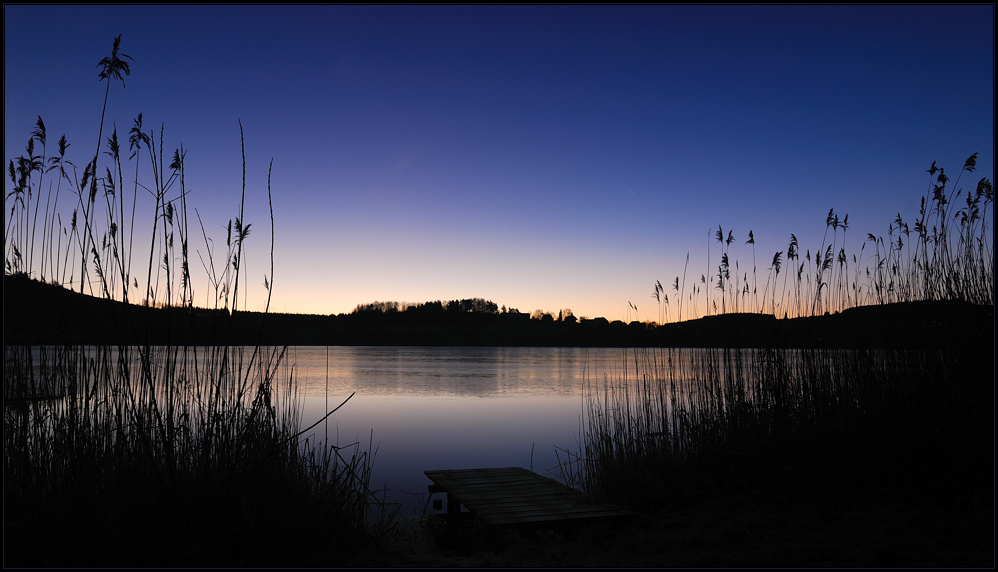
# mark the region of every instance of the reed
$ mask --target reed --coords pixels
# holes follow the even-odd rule
[[[994,305],[993,206],[993,187],[989,178],[981,178],[971,191],[958,186],[963,175],[975,172],[978,153],[974,153],[966,162],[954,182],[934,162],[930,168],[928,190],[922,198],[917,217],[911,225],[899,212],[889,225],[886,237],[869,233],[857,252],[850,254],[847,248],[848,215],[841,216],[832,209],[827,213],[822,241],[815,249],[804,248],[804,261],[800,259],[801,246],[795,233],[791,234],[787,250],[774,253],[762,297],[758,298],[758,283],[755,247],[756,235],[750,230],[745,244],[751,245],[752,277],[740,271],[740,262],[730,253],[735,231],[718,226],[711,236],[720,244],[721,259],[716,269],[710,266],[710,239],[707,246],[708,273],[701,276],[707,315],[730,312],[768,313],[790,317],[811,316],[840,311],[857,306],[928,300],[961,300],[981,305]],[[679,275],[674,278],[674,299],[696,301],[701,292],[696,283],[687,291],[684,271],[681,289]],[[679,312],[675,320],[700,318],[695,305],[689,315]],[[661,304],[661,282],[656,282],[653,296]],[[863,258],[867,243],[873,247],[872,257]],[[781,283],[779,279],[784,259],[788,268]],[[659,324],[668,321],[668,313],[660,312]]]
[[[632,367],[604,374],[603,380],[585,379],[583,424],[579,451],[569,453],[562,467],[565,479],[593,493],[638,507],[675,500],[678,491],[788,490],[870,490],[900,483],[905,491],[948,488],[971,498],[993,497],[981,475],[992,475],[993,419],[993,345],[977,348],[971,340],[965,350],[944,352],[824,350],[662,350],[633,355]],[[757,297],[755,233],[749,230],[747,244],[752,246],[752,277],[742,273],[730,250],[735,235],[719,226],[710,235],[719,243],[720,263],[712,269],[708,239],[708,272],[689,292],[677,275],[673,283],[674,299],[695,301],[703,294],[707,315],[735,311],[767,312],[788,317],[819,315],[858,306],[927,300],[959,300],[994,308],[994,266],[992,236],[993,190],[990,180],[982,177],[971,193],[958,187],[962,174],[976,172],[976,153],[967,159],[955,183],[934,163],[928,170],[930,182],[913,229],[899,213],[889,226],[886,240],[871,234],[852,257],[846,250],[849,218],[829,209],[820,246],[806,250],[792,233],[786,250],[774,253],[761,298]],[[905,348],[904,332],[898,331],[893,347]],[[663,289],[657,281],[653,295],[661,305]],[[866,245],[873,245],[873,257],[863,258]],[[698,318],[695,303],[691,314],[676,319]]]
[[[289,554],[279,547],[295,542],[303,528],[322,537],[318,550],[339,550],[346,563],[357,546],[371,543],[370,526],[383,526],[370,511],[369,456],[356,445],[343,449],[321,447],[302,440],[300,405],[289,365],[281,349],[208,347],[5,347],[5,514],[8,564],[53,566],[214,565],[279,565],[337,561],[332,554]]]
[[[627,367],[598,381],[588,377],[584,387],[584,416],[579,448],[561,464],[565,480],[591,493],[647,512],[706,496],[751,495],[786,499],[871,497],[912,493],[928,502],[937,499],[983,499],[992,498],[993,388],[989,386],[993,370],[976,352],[942,352],[826,350],[665,349],[633,353]]]
[[[342,565],[352,563],[361,549],[395,535],[388,506],[377,502],[369,486],[371,457],[357,444],[341,448],[313,440],[301,427],[302,401],[284,348],[211,346],[149,346],[140,342],[136,346],[11,346],[4,347],[4,468],[5,564],[17,566],[235,566]],[[106,142],[106,177],[99,178],[100,149],[79,178],[66,154],[69,144],[61,138],[58,157],[45,161],[45,127],[40,117],[22,157],[8,167],[13,187],[5,236],[6,273],[32,275],[111,300],[193,309],[195,294],[189,270],[189,232],[183,147],[176,149],[167,164],[163,130],[144,132],[141,113],[128,139],[135,164],[131,221],[127,222],[121,149],[115,128]],[[213,275],[216,305],[235,310],[249,223],[244,220],[245,166],[244,158],[243,195],[221,274]],[[136,203],[137,187],[149,188],[156,200],[149,232],[149,263],[144,293],[132,271]],[[46,205],[40,235],[36,225],[43,174],[57,169],[56,201]],[[119,36],[110,57],[101,61],[101,80],[119,79],[130,71],[119,55]],[[60,187],[65,182],[77,199],[68,229],[56,211]],[[107,323],[141,341],[149,326],[108,312]],[[299,549],[302,532],[320,540],[307,550]],[[139,179],[141,160],[148,160],[147,179]],[[182,319],[169,325],[176,330],[191,327]],[[33,258],[35,239],[41,241],[40,259]]]

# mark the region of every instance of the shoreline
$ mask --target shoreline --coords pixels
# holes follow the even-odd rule
[[[994,307],[959,301],[925,301],[854,307],[838,313],[820,316],[779,319],[770,314],[728,313],[668,324],[610,322],[601,318],[578,321],[530,320],[519,314],[485,314],[463,313],[420,316],[397,313],[322,315],[273,314],[192,308],[153,308],[87,296],[22,276],[4,276],[4,323],[6,344],[56,345],[60,344],[125,345],[414,346],[597,347],[718,347],[741,348],[943,349],[994,348]]]

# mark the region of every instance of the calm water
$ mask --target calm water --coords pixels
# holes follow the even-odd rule
[[[519,466],[559,479],[558,456],[566,458],[557,448],[577,451],[582,403],[581,387],[585,377],[619,372],[626,354],[620,349],[563,348],[451,347],[292,347],[287,351],[300,392],[304,393],[305,413],[302,426],[306,428],[353,393],[355,397],[307,435],[342,446],[357,442],[375,449],[371,486],[385,488],[388,500],[402,503],[405,515],[421,512],[426,503],[428,481],[424,470]]]

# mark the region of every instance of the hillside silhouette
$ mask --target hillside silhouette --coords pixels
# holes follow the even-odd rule
[[[466,346],[660,347],[721,347],[974,349],[993,352],[993,306],[981,306],[959,301],[928,301],[857,307],[830,315],[784,319],[765,314],[725,314],[661,325],[593,319],[535,319],[517,311],[499,312],[493,302],[477,299],[434,302],[410,306],[402,310],[387,303],[364,304],[348,315],[310,315],[212,310],[193,307],[154,308],[88,296],[19,275],[4,276],[4,323],[6,344],[267,345],[415,345]]]

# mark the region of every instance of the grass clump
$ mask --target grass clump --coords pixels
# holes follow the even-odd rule
[[[983,345],[959,351],[736,349],[671,349],[635,351],[625,370],[586,382],[579,449],[562,458],[563,477],[573,486],[646,515],[649,523],[628,529],[627,537],[637,539],[635,545],[616,542],[622,562],[631,557],[651,566],[947,566],[957,562],[972,566],[993,566],[994,500],[994,398],[992,348]]]
[[[906,350],[918,344],[898,323],[869,325],[890,332],[887,349],[671,349],[635,351],[629,365],[600,379],[585,379],[580,447],[562,462],[564,479],[585,491],[650,515],[691,514],[706,510],[726,514],[830,511],[837,515],[846,507],[863,513],[916,515],[929,521],[950,522],[973,532],[973,559],[994,551],[978,540],[993,528],[994,470],[994,400],[993,333],[968,323],[961,340],[939,340],[938,350]],[[676,319],[695,318],[697,298],[713,313],[752,311],[795,316],[813,316],[857,306],[919,301],[963,301],[994,315],[994,266],[991,224],[992,183],[985,177],[967,194],[933,163],[928,191],[912,228],[899,214],[889,228],[888,239],[867,235],[876,252],[871,259],[845,255],[847,219],[829,210],[822,247],[802,254],[793,234],[787,251],[774,254],[768,279],[756,280],[753,233],[746,244],[753,245],[752,276],[728,258],[734,234],[719,227],[713,237],[721,244],[721,264],[689,291],[678,276],[673,283]],[[660,321],[669,321],[666,288],[656,281],[653,296],[660,305]],[[967,160],[961,174],[976,171],[976,153]],[[779,282],[783,261],[791,268]]]
[[[765,275],[760,280],[755,248],[756,238],[751,229],[744,244],[751,245],[751,271],[730,254],[731,244],[738,242],[733,230],[719,227],[708,234],[707,271],[697,280],[687,281],[688,255],[682,278],[676,276],[669,290],[657,280],[652,295],[658,306],[658,322],[681,321],[707,315],[731,312],[770,313],[779,317],[815,316],[859,306],[928,300],[960,300],[984,306],[994,306],[993,183],[987,178],[980,178],[972,190],[959,187],[963,175],[976,172],[978,152],[969,157],[954,181],[934,161],[928,170],[929,183],[915,220],[906,219],[899,213],[889,225],[886,237],[869,233],[857,252],[847,252],[848,214],[842,216],[830,208],[821,244],[812,250],[801,244],[795,234],[791,234],[786,250],[775,252]],[[718,266],[711,266],[710,244],[716,240],[722,254]],[[874,252],[863,258],[868,244]]]
[[[301,443],[295,389],[280,352],[238,348],[149,348],[77,347],[33,348],[5,347],[5,564],[19,566],[242,566],[348,562],[358,547],[370,542],[367,487],[369,475],[368,456],[355,450],[348,460],[337,450],[321,450]],[[285,552],[282,547],[294,545],[302,531],[321,534],[320,552]]]
[[[668,349],[634,353],[631,365],[600,380],[584,381],[584,420],[579,451],[570,455],[562,467],[567,480],[592,493],[639,510],[651,510],[717,495],[759,495],[770,500],[873,499],[905,495],[931,502],[980,504],[993,502],[993,332],[966,329],[962,344],[946,339],[946,350],[906,351],[914,342],[899,325],[877,324],[892,333],[886,350],[812,349]],[[796,281],[778,280],[785,257],[777,251],[765,282],[755,279],[754,233],[747,235],[753,249],[752,278],[728,257],[734,234],[719,227],[713,235],[721,247],[721,261],[714,275],[700,277],[706,290],[685,290],[686,276],[673,282],[677,319],[696,316],[696,298],[707,303],[707,313],[754,311],[797,316],[817,315],[850,307],[919,301],[963,301],[994,314],[994,266],[991,224],[992,184],[983,177],[972,192],[965,192],[932,163],[929,188],[912,229],[899,214],[889,228],[888,239],[867,235],[876,252],[862,273],[863,257],[845,255],[847,219],[829,210],[822,247],[801,257],[797,238],[792,234],[785,260],[796,273]],[[659,302],[662,322],[668,315],[666,288],[656,281],[653,297]],[[976,171],[976,153],[966,161],[960,175]],[[683,301],[693,306],[684,312]]]
[[[362,562],[361,551],[395,534],[383,506],[372,505],[369,455],[358,447],[336,448],[307,441],[301,428],[302,404],[284,348],[151,346],[142,342],[150,326],[127,312],[115,316],[109,303],[107,322],[135,343],[113,346],[6,346],[4,350],[4,563],[8,566],[333,566]],[[23,156],[9,163],[10,207],[5,234],[5,273],[34,276],[110,300],[193,310],[194,290],[190,273],[190,238],[183,147],[174,150],[170,164],[164,162],[163,133],[144,132],[140,113],[128,140],[136,166],[134,184],[123,181],[123,150],[115,129],[104,145],[110,162],[99,176],[100,146],[80,177],[66,155],[69,144],[61,138],[58,157],[46,157],[46,128],[40,117]],[[229,225],[226,258],[217,270],[206,234],[207,269],[217,306],[236,311],[244,249],[251,225],[244,220],[245,176],[239,214]],[[144,293],[132,268],[137,188],[148,189],[155,200]],[[99,63],[101,81],[122,78],[131,71],[117,37],[111,55]],[[63,184],[77,200],[67,226],[57,208]],[[58,180],[40,209],[44,177],[53,170]],[[139,163],[145,153],[150,165],[140,180]],[[320,540],[303,548],[302,535]],[[182,317],[171,328],[191,327]],[[130,203],[125,188],[134,189]]]
[[[565,462],[566,478],[584,490],[635,509],[650,512],[718,495],[750,496],[783,502],[803,502],[818,499],[857,500],[912,495],[926,502],[990,502],[993,497],[993,386],[993,367],[977,352],[913,352],[897,350],[806,350],[666,349],[635,353],[632,371],[598,381],[588,380],[584,388],[585,418],[580,451]]]

